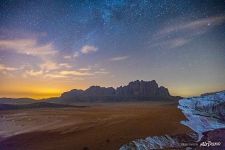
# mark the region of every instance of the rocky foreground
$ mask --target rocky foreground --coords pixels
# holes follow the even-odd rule
[[[225,149],[225,95],[225,91],[216,93],[208,94],[203,95],[199,97],[194,97],[180,100],[178,107],[182,111],[186,118],[185,120],[180,123],[192,129],[193,132],[180,135],[171,136],[167,135],[163,136],[156,136],[148,137],[144,139],[138,139],[131,142],[121,147],[120,150],[138,150],[161,149],[168,149],[172,148],[185,149],[219,149],[217,150]]]

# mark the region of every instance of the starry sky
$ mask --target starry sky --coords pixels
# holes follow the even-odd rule
[[[225,0],[76,0],[72,1],[68,0],[1,0],[0,5],[0,97],[25,97],[40,98],[58,96],[63,92],[74,88],[85,89],[90,85],[111,86],[116,87],[121,85],[125,85],[129,82],[135,80],[155,80],[161,85],[168,87],[172,95],[191,96],[206,92],[224,90],[225,86]]]

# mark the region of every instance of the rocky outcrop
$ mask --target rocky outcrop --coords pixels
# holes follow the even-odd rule
[[[170,95],[168,89],[162,86],[160,86],[157,91],[157,94],[156,95],[160,97],[169,97]]]
[[[183,114],[186,116],[187,120],[180,122],[194,131],[199,134],[199,141],[202,137],[204,132],[210,131],[216,129],[225,128],[225,92],[221,92],[213,94],[199,97],[195,97],[181,100],[180,99],[178,108],[182,110]]]
[[[100,97],[105,96],[111,96],[115,95],[115,89],[111,87],[107,88],[98,86],[92,86],[90,87],[82,93],[85,95],[90,96],[98,96]]]
[[[116,95],[121,96],[130,96],[143,97],[158,96],[157,94],[159,89],[158,86],[158,85],[155,80],[151,81],[144,81],[140,80],[142,81],[136,80],[138,81],[131,82],[126,86],[122,87],[122,86],[116,89]]]
[[[75,89],[64,93],[61,96],[57,101],[77,102],[104,101],[124,101],[141,100],[160,99],[164,98],[166,99],[175,98],[170,95],[168,89],[162,86],[159,87],[156,81],[155,80],[149,81],[138,80],[131,82],[125,86],[121,86],[115,89],[111,87],[106,88],[104,87],[96,86],[92,86],[85,90],[79,90]]]
[[[169,136],[170,135],[148,137],[144,139],[138,139],[131,142],[127,144],[121,146],[120,150],[139,150],[162,149],[219,149],[217,150],[225,149],[225,95],[225,91],[221,91],[223,92],[219,92],[204,94],[199,97],[193,97],[185,99],[180,100],[178,107],[183,113],[186,116],[187,120],[181,121],[181,124],[187,126],[193,130],[192,134],[186,133],[181,135]]]
[[[73,98],[79,96],[81,96],[82,95],[84,91],[83,90],[73,89],[73,90],[66,92],[64,92],[61,96],[61,98]]]
[[[184,142],[195,143],[194,138],[191,137],[193,136],[187,135],[178,135],[172,136],[166,135],[164,136],[156,136],[148,137],[144,139],[138,139],[131,142],[122,146],[121,147],[119,150],[148,150],[165,149],[186,149],[187,147],[192,148],[196,147],[197,145],[197,143],[196,143],[192,145],[186,145],[182,143]]]

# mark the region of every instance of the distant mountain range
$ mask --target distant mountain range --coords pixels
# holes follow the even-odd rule
[[[37,101],[31,98],[0,98],[0,104],[6,104],[19,105],[30,104],[36,102],[37,102]]]
[[[43,108],[62,108],[71,107],[82,108],[87,106],[76,106],[72,105],[60,104],[55,103],[43,102],[32,102],[34,103],[26,104],[21,104],[17,105],[13,104],[0,104],[0,110],[10,110],[25,109]]]
[[[131,82],[125,86],[121,86],[117,88],[109,87],[92,86],[85,90],[76,89],[70,90],[72,91],[65,92],[59,97],[50,98],[46,99],[43,99],[42,102],[51,103],[69,104],[73,104],[85,102],[119,102],[140,101],[158,101],[177,100],[181,98],[182,97],[171,96],[167,88],[166,88],[162,86],[158,86],[157,82],[155,80],[149,81],[138,80]],[[13,98],[0,98],[0,104],[26,104],[37,103],[37,101],[33,99],[27,98],[11,99]]]

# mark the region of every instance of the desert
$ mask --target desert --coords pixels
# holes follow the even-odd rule
[[[167,134],[171,135],[184,133],[190,129],[180,124],[180,121],[185,118],[181,112],[177,109],[177,105],[173,102],[138,102],[140,103],[131,102],[129,103],[119,103],[111,104],[113,103],[104,104],[106,103],[91,104],[86,107],[78,108],[58,108],[56,109],[52,108],[16,110],[1,111],[0,126],[0,137],[1,135],[0,149],[15,150],[31,150],[54,150],[58,149],[77,150],[101,150],[109,149],[107,150],[119,149],[121,145],[137,138],[142,138],[148,136],[162,135]]]
[[[174,149],[197,150],[208,149],[225,150],[225,28],[225,0],[1,0],[0,5],[0,150],[143,150]]]

